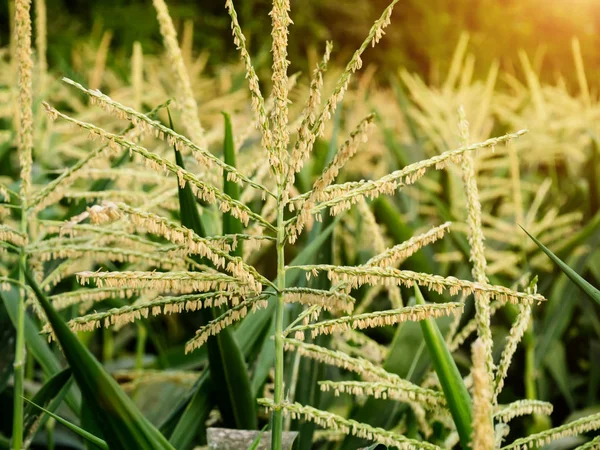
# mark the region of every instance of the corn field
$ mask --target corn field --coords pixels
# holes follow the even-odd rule
[[[48,63],[46,0],[9,1],[11,42],[0,51],[0,413],[0,448],[185,449],[464,449],[600,449],[600,251],[600,97],[591,77],[589,82],[579,39],[573,38],[565,72],[578,81],[575,91],[561,77],[549,84],[524,50],[510,70],[496,61],[477,77],[470,35],[463,31],[438,81],[399,66],[386,81],[362,58],[384,41],[398,0],[389,1],[345,62],[337,56],[335,42],[323,41],[310,73],[291,72],[288,37],[297,5],[287,0],[272,0],[269,58],[253,54],[237,11],[243,1],[223,1],[231,28],[231,43],[240,60],[210,68],[208,54],[193,46],[193,24],[173,21],[166,0],[145,2],[163,41],[160,53],[145,52],[141,41],[126,49],[128,73],[110,65],[112,31],[104,30],[100,40],[74,42],[69,72]]]

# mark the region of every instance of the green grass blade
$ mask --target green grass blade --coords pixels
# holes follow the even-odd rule
[[[224,163],[236,168],[236,159],[231,120],[229,114],[223,112],[225,127],[225,136],[223,152]],[[232,216],[230,212],[225,212],[222,217],[223,229],[223,234],[238,234],[243,232],[243,225],[239,220]],[[240,187],[236,182],[228,180],[227,171],[224,171],[223,178],[223,192],[235,200],[239,200],[240,194]],[[231,251],[232,256],[243,256],[243,241],[239,241],[235,249]]]
[[[464,450],[469,449],[472,432],[472,405],[471,400],[461,375],[441,333],[434,319],[427,319],[420,322],[425,341],[435,370],[437,374],[460,439],[461,445]],[[425,304],[425,300],[419,289],[415,283],[416,304]]]
[[[255,399],[252,395],[251,386],[243,355],[234,337],[231,329],[226,328],[208,340],[207,344],[209,364],[213,386],[218,405],[226,425],[242,429],[256,429],[257,424]],[[206,235],[198,210],[195,196],[187,183],[183,189],[180,185],[178,189],[179,196],[181,220],[182,225],[192,230],[202,237]],[[214,310],[201,309],[198,313],[205,324],[217,317]],[[181,154],[175,149],[176,161],[180,167],[185,168]]]
[[[576,285],[598,304],[600,304],[600,291],[584,279],[553,253],[526,230],[522,227],[521,227],[525,232],[534,242],[571,280]]]
[[[107,442],[97,437],[63,418],[27,399],[25,399],[29,404],[36,408],[37,408],[56,420],[58,422],[62,424],[76,433],[91,443],[104,450],[110,450]]]
[[[93,411],[108,443],[113,448],[130,448],[154,450],[163,449],[173,449],[164,436],[142,415],[133,402],[86,347],[82,345],[56,311],[31,274],[27,269],[23,268],[28,283],[32,288],[42,307],[67,360],[77,383],[88,405]]]
[[[256,438],[248,449],[249,450],[256,450],[258,447],[261,441],[262,437],[268,426],[268,425],[269,424],[265,425]]]
[[[198,380],[194,394],[177,422],[169,440],[174,447],[180,450],[184,450],[190,448],[193,440],[198,431],[200,424],[204,424],[214,404],[214,398],[211,397],[212,383],[209,370],[205,370]]]
[[[45,339],[39,333],[39,329],[29,315],[25,315],[25,338],[27,349],[33,356],[35,360],[39,363],[46,377],[49,378],[64,370],[55,354],[53,353]],[[0,292],[0,297],[3,301],[13,326],[16,325],[19,297],[17,288],[13,287],[8,291]],[[78,391],[73,386],[66,395],[65,401],[71,410],[78,416],[81,406],[81,399]]]
[[[56,409],[61,404],[65,394],[71,385],[72,375],[71,369],[67,368],[50,378],[31,400],[33,404],[29,404],[25,409],[24,414],[23,433],[24,439],[24,447],[28,447],[37,430],[44,425],[45,420],[47,416],[43,416],[37,406],[47,407],[53,413]]]

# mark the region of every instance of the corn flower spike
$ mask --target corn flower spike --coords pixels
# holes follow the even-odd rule
[[[496,407],[496,411],[494,414],[494,419],[506,423],[513,419],[525,415],[532,415],[536,414],[550,416],[553,411],[553,405],[550,403],[538,400],[531,400],[527,399],[525,400],[519,400],[506,405],[500,405]]]
[[[55,295],[49,297],[55,309],[61,310],[74,305],[91,302],[99,302],[111,298],[131,298],[139,294],[138,290],[126,288],[95,288],[91,289],[80,289],[75,291],[67,292]]]
[[[154,134],[154,136],[166,141],[171,146],[180,151],[182,147],[189,148],[197,161],[207,168],[211,168],[213,163],[221,169],[228,172],[230,178],[238,183],[244,182],[256,189],[261,191],[269,195],[273,195],[268,189],[252,180],[244,175],[235,168],[227,164],[201,146],[197,144],[158,121],[153,119],[148,115],[139,112],[116,101],[98,90],[91,90],[72,80],[67,78],[63,78],[64,82],[80,90],[89,96],[93,104],[97,104],[103,109],[121,119],[128,120],[143,132]],[[53,111],[47,108],[51,116]]]
[[[435,318],[452,314],[462,313],[463,303],[446,303],[442,304],[418,305],[390,310],[374,312],[351,316],[346,316],[321,322],[298,326],[288,329],[286,333],[310,331],[313,338],[321,334],[330,334],[351,329],[361,329],[391,325],[408,321],[419,321],[429,318]]]
[[[339,292],[315,289],[307,288],[286,288],[283,292],[284,303],[297,303],[307,305],[317,305],[331,312],[339,312],[349,314],[352,312],[355,301],[350,295]]]
[[[364,265],[371,266],[388,267],[396,265],[415,253],[422,247],[430,244],[442,238],[451,226],[451,222],[447,222],[437,227],[433,227],[425,233],[412,237],[408,240],[384,251],[368,260]]]
[[[495,377],[494,384],[493,404],[497,404],[497,399],[504,385],[504,381],[511,363],[518,344],[521,340],[529,325],[531,317],[531,305],[519,305],[520,311],[515,322],[511,328],[507,341],[506,346],[502,354]]]
[[[253,285],[256,291],[261,291],[261,286],[258,280],[270,284],[268,280],[258,273],[255,268],[243,262],[242,258],[230,256],[228,252],[216,246],[213,239],[200,237],[192,230],[169,220],[167,218],[131,207],[123,203],[114,203],[106,202],[102,206],[96,205],[92,207],[66,224],[61,232],[68,232],[71,226],[79,221],[89,217],[93,223],[98,223],[120,219],[123,215],[127,216],[136,230],[141,231],[146,231],[152,234],[160,236],[175,244],[180,244],[185,246],[187,254],[199,255],[208,259],[218,268],[223,268],[238,278],[246,280]]]
[[[155,300],[139,302],[119,308],[115,308],[102,312],[90,314],[73,319],[67,323],[74,332],[83,331],[92,331],[99,327],[119,326],[137,321],[150,316],[174,314],[190,311],[195,311],[201,308],[208,308],[212,306],[219,306],[225,304],[239,304],[239,299],[234,292],[219,291],[205,294],[194,294],[178,296],[159,297]],[[51,331],[47,325],[42,332],[47,333]]]
[[[172,173],[176,175],[180,184],[190,183],[192,190],[197,197],[209,203],[214,203],[218,201],[220,210],[224,212],[230,211],[232,215],[247,225],[251,218],[273,231],[273,226],[259,215],[251,211],[249,207],[225,194],[217,188],[200,180],[197,176],[163,157],[149,151],[142,146],[88,123],[82,122],[61,113],[44,102],[44,105],[52,117],[61,117],[89,131],[92,136],[108,140],[111,147],[122,147],[139,154],[145,159],[146,165],[158,172],[163,171]]]
[[[354,330],[347,330],[339,334],[332,342],[334,349],[342,351],[351,356],[358,356],[366,359],[374,363],[382,363],[387,358],[389,351],[387,347],[379,343],[365,334]],[[350,343],[356,344],[351,346]]]
[[[321,91],[323,84],[323,75],[327,69],[328,64],[333,46],[331,42],[327,42],[325,51],[322,60],[314,70],[310,86],[309,96],[301,114],[301,122],[298,131],[298,141],[307,141],[309,138],[310,130],[316,119],[316,111],[321,102]],[[290,165],[287,171],[287,179],[286,192],[288,196],[291,188],[294,184],[295,178],[295,174],[300,171],[309,155],[310,149],[306,146],[295,145],[292,150],[289,160]]]
[[[157,17],[167,54],[177,82],[177,98],[182,114],[182,120],[186,129],[190,136],[192,141],[202,147],[206,147],[206,142],[203,129],[199,120],[198,107],[194,94],[177,39],[177,34],[171,18],[169,14],[167,6],[164,0],[152,0],[157,12]]]
[[[337,176],[340,170],[346,163],[356,152],[361,142],[366,142],[369,130],[375,117],[374,114],[371,114],[363,119],[349,137],[344,143],[318,179],[314,182],[313,187],[308,198],[304,199],[298,211],[294,229],[294,234],[290,234],[290,241],[301,232],[305,224],[310,218],[310,212],[320,198],[323,190],[333,182]]]
[[[391,268],[356,266],[312,265],[303,265],[301,266],[289,266],[287,270],[298,269],[307,271],[309,276],[318,274],[319,271],[327,271],[329,279],[335,282],[346,282],[350,288],[357,288],[365,284],[379,284],[411,287],[415,284],[440,293],[447,290],[451,296],[461,293],[465,295],[478,294],[484,294],[496,299],[513,303],[530,304],[546,300],[541,294],[534,294],[518,292],[502,286],[480,283],[458,279],[454,277],[447,277]]]
[[[118,287],[136,289],[152,289],[177,293],[189,293],[197,291],[202,292],[221,290],[230,292],[234,291],[244,295],[250,292],[245,282],[236,279],[224,274],[218,273],[190,272],[181,271],[161,272],[128,271],[112,272],[93,272],[85,271],[77,273],[78,282],[84,285],[94,280],[98,287]]]
[[[582,445],[575,448],[575,450],[597,450],[600,446],[600,435]]]
[[[488,283],[486,268],[487,264],[484,252],[484,237],[482,229],[481,208],[473,158],[468,153],[461,157],[461,168],[467,203],[468,238],[470,247],[470,260],[473,264],[472,273],[474,281],[481,283]],[[476,317],[478,325],[477,330],[485,349],[486,369],[490,378],[490,383],[493,378],[494,364],[492,356],[492,340],[490,322],[490,298],[486,295],[475,294]],[[460,146],[465,146],[469,145],[469,125],[466,119],[464,108],[460,107],[458,111],[459,123]]]
[[[28,241],[28,238],[27,234],[11,228],[11,227],[4,225],[0,225],[0,241],[4,241],[19,247],[22,247],[26,245]]]
[[[405,380],[400,384],[386,382],[336,381],[318,381],[322,391],[333,391],[335,396],[345,393],[357,396],[371,396],[378,399],[390,399],[403,402],[417,402],[426,409],[434,410],[446,407],[445,397],[443,393],[415,385]]]
[[[304,135],[300,135],[291,154],[300,155],[300,160],[292,162],[295,172],[299,172],[302,169],[304,161],[306,161],[316,139],[323,134],[324,130],[325,122],[329,120],[335,112],[337,105],[341,102],[348,87],[352,75],[362,67],[361,55],[365,51],[369,44],[376,45],[384,34],[384,30],[391,22],[391,16],[394,6],[400,0],[393,0],[378,19],[374,23],[370,30],[368,35],[361,45],[355,52],[342,73],[339,77],[333,92],[327,101],[323,109],[310,128],[309,132]]]
[[[270,14],[272,22],[272,47],[271,51],[273,59],[272,68],[272,91],[271,95],[274,100],[274,107],[271,113],[270,120],[273,142],[273,146],[269,155],[269,162],[274,173],[281,177],[285,176],[288,157],[287,149],[289,142],[288,115],[288,79],[287,72],[289,64],[287,53],[289,26],[292,23],[289,16],[290,4],[289,0],[274,0]],[[283,185],[286,180],[280,179],[279,184]]]
[[[473,367],[471,372],[473,381],[473,429],[472,448],[478,450],[493,450],[495,443],[494,431],[492,415],[492,388],[490,384],[490,378],[486,368],[486,360],[485,347],[480,337],[472,346],[473,360]]]
[[[294,419],[301,419],[312,422],[324,428],[335,430],[340,430],[346,434],[351,434],[361,438],[369,440],[401,450],[411,450],[417,448],[424,450],[441,450],[439,446],[422,441],[410,439],[395,433],[350,419],[346,419],[340,416],[308,406],[303,406],[297,403],[293,403],[284,402],[280,406],[285,414],[289,414]],[[275,403],[270,399],[263,398],[258,400],[260,405],[268,409],[273,409]]]
[[[400,385],[404,381],[398,375],[388,372],[381,367],[363,358],[349,356],[345,353],[338,351],[328,349],[314,344],[306,343],[296,339],[285,338],[284,343],[286,351],[296,351],[302,356],[307,357],[326,364],[335,366],[355,373],[367,380],[389,382],[396,385]]]
[[[576,436],[600,428],[600,413],[598,413],[581,418],[560,426],[516,440],[510,444],[501,448],[501,450],[527,450],[533,447],[540,447],[562,438],[572,436]]]
[[[250,311],[254,312],[259,309],[264,309],[268,307],[268,302],[269,294],[262,294],[262,295],[249,299],[229,308],[221,315],[196,331],[196,335],[185,344],[185,354],[197,349],[204,345],[210,336],[214,336],[234,322],[242,320]]]
[[[264,149],[272,149],[272,135],[270,127],[264,99],[260,89],[258,76],[257,76],[250,57],[246,47],[246,40],[238,21],[236,12],[232,0],[226,0],[225,5],[231,18],[231,27],[235,45],[240,52],[240,56],[244,63],[246,71],[246,79],[248,80],[252,101],[252,108],[256,117],[256,121],[263,137],[261,144]]]
[[[358,203],[360,197],[376,198],[381,195],[392,195],[398,189],[413,183],[424,175],[429,168],[443,169],[450,161],[459,162],[462,155],[468,152],[484,148],[493,147],[501,143],[506,142],[525,134],[527,130],[522,130],[517,132],[445,152],[428,159],[411,164],[402,169],[393,172],[377,180],[350,182],[338,185],[332,185],[324,189],[321,196],[322,201],[310,210],[311,214],[315,214],[329,207],[332,215],[336,215],[351,208],[352,205]],[[294,202],[299,201],[310,196],[310,192],[289,200]]]

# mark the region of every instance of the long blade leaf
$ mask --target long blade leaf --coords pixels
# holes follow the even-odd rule
[[[93,444],[105,450],[109,450],[108,444],[103,440],[97,437],[63,418],[27,399],[25,399],[29,404],[38,409],[42,411],[79,435]]]
[[[576,285],[588,295],[593,300],[600,304],[600,291],[584,279],[559,258],[538,240],[522,227],[523,230],[534,242],[573,282]]]
[[[23,268],[28,283],[33,290],[43,309],[73,373],[74,377],[86,400],[88,405],[96,416],[107,442],[111,448],[167,449],[173,449],[165,437],[142,415],[133,402],[86,347],[75,336],[54,308],[29,271]]]
[[[46,407],[53,413],[62,402],[65,394],[71,385],[72,375],[72,371],[68,368],[58,373],[45,383],[32,399],[32,403],[25,408],[24,415],[23,435],[24,437],[24,448],[28,447],[36,432],[44,424],[46,417],[41,414],[38,405]]]
[[[470,444],[472,432],[472,402],[457,366],[434,319],[427,319],[420,322],[425,341],[435,370],[437,374],[449,408],[459,435],[462,448],[466,450],[470,448]],[[424,305],[426,301],[415,283],[416,304]]]

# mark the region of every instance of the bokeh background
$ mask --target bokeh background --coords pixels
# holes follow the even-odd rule
[[[469,33],[469,50],[475,57],[474,75],[484,76],[493,60],[498,59],[503,70],[519,72],[518,51],[523,49],[532,60],[543,81],[554,82],[560,76],[571,86],[577,81],[572,67],[571,38],[575,36],[580,41],[588,78],[592,86],[597,80],[600,68],[600,47],[597,40],[600,27],[600,4],[595,0],[404,0],[395,7],[392,24],[380,45],[365,55],[365,62],[376,64],[378,79],[385,80],[400,67],[416,73],[434,85],[447,70],[451,55],[462,32]],[[108,65],[128,71],[129,57],[134,40],[141,41],[145,53],[161,52],[161,39],[150,0],[48,0],[49,65],[67,72],[73,68],[73,53],[81,39],[100,41],[105,30],[112,30]],[[312,61],[322,50],[325,40],[332,39],[336,44],[335,58],[341,62],[359,45],[373,21],[387,4],[387,0],[291,0],[294,24],[291,30],[290,52],[293,70],[306,71]],[[230,38],[230,24],[222,0],[171,0],[169,4],[171,14],[182,29],[185,21],[193,23],[195,50],[208,52],[210,69],[215,70],[220,64],[238,60]],[[269,0],[241,0],[236,6],[253,54],[264,54],[264,62],[268,64],[269,35],[261,32],[269,27]],[[0,46],[8,44],[9,23],[7,0],[0,2]]]

